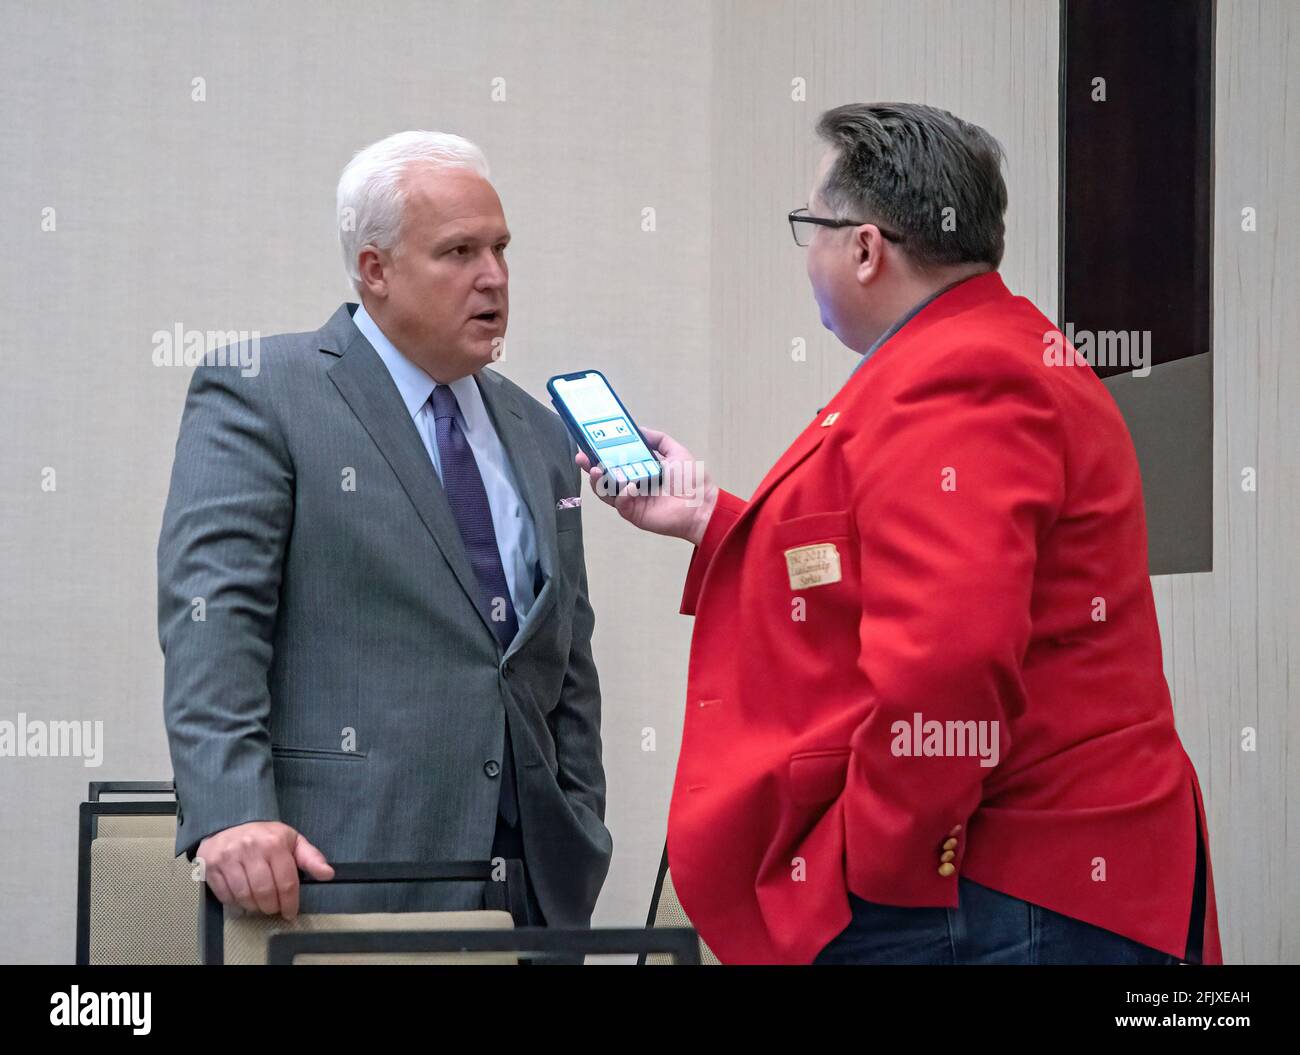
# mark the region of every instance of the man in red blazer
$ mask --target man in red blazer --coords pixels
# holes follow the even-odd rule
[[[636,526],[696,543],[680,610],[696,616],[684,731],[669,819],[668,856],[676,892],[703,938],[724,962],[1222,962],[1199,782],[1175,730],[1147,567],[1147,541],[1138,465],[1126,426],[1102,382],[1031,302],[1010,293],[999,276],[1006,200],[998,145],[985,131],[929,106],[844,106],[824,114],[817,129],[828,145],[808,208],[790,214],[825,325],[865,359],[745,501],[699,477],[697,487],[603,496]],[[672,483],[695,459],[670,437],[646,430]],[[609,489],[581,455],[599,495]]]

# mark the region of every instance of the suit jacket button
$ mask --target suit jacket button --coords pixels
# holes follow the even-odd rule
[[[948,850],[941,855],[940,860],[941,863],[947,863],[955,859],[955,852]]]
[[[947,861],[939,866],[938,871],[939,875],[946,878],[954,874],[955,870],[955,866]]]
[[[484,763],[483,768],[486,775],[490,778],[495,778],[499,776],[500,772],[500,765],[496,760],[490,759]]]
[[[958,840],[955,838],[949,838],[944,842],[942,847],[945,851],[954,849],[958,844]]]

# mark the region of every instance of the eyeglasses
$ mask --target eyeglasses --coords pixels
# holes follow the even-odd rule
[[[790,211],[788,218],[796,246],[805,247],[809,245],[813,233],[812,226],[821,226],[833,228],[855,227],[872,221],[864,221],[826,218],[811,215],[806,207]],[[874,224],[885,239],[897,243],[905,242],[904,237],[878,224]]]

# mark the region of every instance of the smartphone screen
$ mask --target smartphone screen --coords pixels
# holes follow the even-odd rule
[[[620,484],[658,477],[660,470],[658,462],[643,440],[637,427],[603,375],[598,371],[592,370],[552,377],[547,386],[558,411],[588,458],[594,455],[608,475]]]

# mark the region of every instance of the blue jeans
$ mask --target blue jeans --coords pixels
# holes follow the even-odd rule
[[[957,909],[901,907],[871,903],[850,894],[851,924],[819,952],[814,964],[1178,964],[1179,959],[1121,936],[959,877]]]

